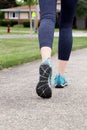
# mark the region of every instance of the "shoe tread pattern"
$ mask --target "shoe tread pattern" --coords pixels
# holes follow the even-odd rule
[[[48,80],[52,70],[50,66],[47,64],[42,64],[39,69],[39,75],[40,73],[39,81],[36,88],[36,92],[38,95],[39,96],[43,98],[51,98],[52,94],[52,92],[51,88],[49,84],[49,81]]]

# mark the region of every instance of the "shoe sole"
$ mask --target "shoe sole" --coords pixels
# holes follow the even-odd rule
[[[39,73],[40,75],[39,81],[36,87],[36,91],[37,95],[43,98],[51,98],[52,96],[52,90],[48,82],[48,79],[51,73],[52,69],[48,64],[42,64],[39,69]]]
[[[62,85],[58,84],[60,85],[56,85],[55,88],[63,88],[67,86],[68,86],[68,84]]]

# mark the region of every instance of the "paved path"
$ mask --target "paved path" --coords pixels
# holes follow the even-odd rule
[[[36,37],[37,38],[38,37],[37,34],[2,34],[4,35],[0,35],[0,38],[32,38]],[[81,32],[73,32],[73,37],[87,37],[87,33]],[[58,37],[59,36],[59,32],[55,32],[54,35],[54,37]]]
[[[10,38],[37,38],[37,34],[2,34],[4,35],[0,35],[0,38],[7,38],[5,39]]]
[[[66,71],[66,76],[69,82],[69,86],[63,89],[57,89],[53,88],[53,95],[51,99],[45,100],[47,99],[44,100],[37,96],[35,92],[35,88],[38,78],[38,67],[41,61],[37,61],[19,66],[17,67],[6,69],[0,71],[0,130],[87,130],[87,49],[82,49],[84,50],[80,50],[72,52],[72,53],[68,67]],[[56,73],[57,69],[57,55],[55,55],[52,59],[54,73],[53,74],[53,78]]]
[[[81,32],[73,32],[73,37],[87,37],[87,33]],[[54,37],[58,37],[59,35],[58,31],[57,33],[56,31],[54,34]]]

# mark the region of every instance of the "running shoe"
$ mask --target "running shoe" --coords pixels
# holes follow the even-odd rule
[[[59,74],[57,75],[56,75],[54,80],[55,88],[63,88],[68,85],[68,84],[64,76],[62,76]]]
[[[52,89],[51,85],[52,71],[52,66],[49,59],[47,59],[43,62],[42,62],[39,68],[39,73],[40,77],[39,75],[39,81],[36,87],[36,91],[37,95],[43,98],[51,98],[52,96]]]

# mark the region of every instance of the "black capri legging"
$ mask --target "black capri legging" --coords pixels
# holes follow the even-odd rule
[[[58,58],[61,60],[69,60],[70,55],[72,47],[72,27],[73,19],[77,3],[78,0],[61,0],[61,11],[60,20],[60,24],[59,28],[60,28],[59,32],[59,36],[58,53]],[[54,31],[56,19],[56,6],[57,0],[39,0],[40,12],[40,20],[39,35],[38,33],[39,38],[40,48],[44,47],[48,47],[52,48],[53,39],[54,35]]]

